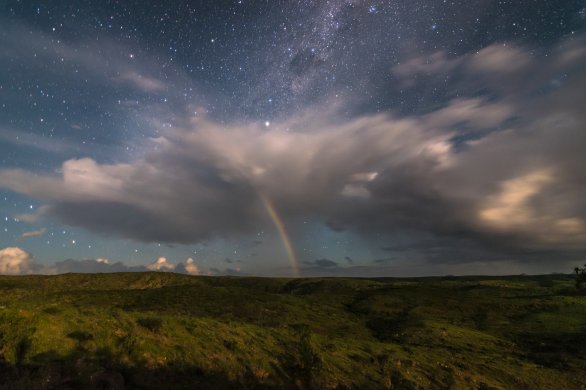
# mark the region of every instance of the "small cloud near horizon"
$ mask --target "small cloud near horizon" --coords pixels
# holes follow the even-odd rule
[[[0,275],[53,274],[76,273],[102,273],[125,272],[146,272],[150,271],[161,272],[171,272],[194,275],[199,275],[203,274],[193,258],[188,258],[183,262],[175,263],[171,263],[164,257],[160,257],[152,263],[145,265],[129,266],[119,261],[113,261],[106,258],[84,259],[80,260],[74,259],[67,259],[62,261],[58,261],[51,265],[43,265],[35,261],[30,253],[19,247],[7,247],[0,250]]]

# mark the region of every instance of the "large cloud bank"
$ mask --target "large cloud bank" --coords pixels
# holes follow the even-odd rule
[[[57,174],[43,174],[15,169],[0,169],[0,186],[44,201],[42,214],[92,231],[149,242],[194,243],[216,235],[225,236],[251,229],[268,218],[261,199],[269,199],[286,220],[301,216],[318,217],[335,229],[348,229],[361,233],[389,233],[406,230],[451,240],[468,240],[490,250],[510,253],[542,251],[582,252],[586,249],[586,141],[584,104],[586,85],[586,51],[582,40],[564,42],[549,57],[514,45],[492,45],[475,54],[451,59],[441,52],[418,58],[390,69],[405,88],[442,73],[456,75],[461,81],[461,94],[439,108],[421,115],[401,117],[390,114],[367,114],[346,119],[339,105],[309,109],[301,115],[266,125],[256,122],[222,125],[200,114],[183,120],[184,125],[172,127],[152,142],[142,156],[126,163],[102,164],[88,158],[67,160]],[[166,269],[166,263],[152,266]],[[478,89],[489,93],[475,94]]]

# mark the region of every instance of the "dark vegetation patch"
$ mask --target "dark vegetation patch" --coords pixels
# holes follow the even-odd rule
[[[80,343],[91,340],[93,339],[93,335],[91,333],[84,331],[77,330],[67,334],[67,337],[71,339],[75,340]]]
[[[400,341],[404,339],[406,332],[415,328],[421,328],[425,326],[423,320],[420,316],[411,313],[412,309],[406,308],[394,314],[381,317],[375,317],[366,321],[366,325],[372,332],[374,337],[381,341],[387,342],[390,341]]]
[[[546,333],[534,333],[520,332],[513,336],[517,343],[526,354],[527,358],[532,361],[545,367],[556,369],[569,369],[576,361],[576,356],[586,361],[586,333],[560,333],[556,334]],[[586,368],[586,366],[581,365],[580,368]]]
[[[137,319],[138,326],[139,325],[148,330],[155,333],[159,333],[161,330],[163,325],[163,321],[159,318],[151,317],[145,317]]]

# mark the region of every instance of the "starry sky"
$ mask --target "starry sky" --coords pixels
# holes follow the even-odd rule
[[[147,269],[206,274],[302,276],[326,275],[393,276],[569,272],[586,257],[586,1],[413,0],[187,1],[59,1],[43,2],[2,0],[0,8],[0,273],[104,272]]]

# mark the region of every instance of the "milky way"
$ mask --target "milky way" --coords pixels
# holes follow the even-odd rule
[[[262,201],[268,199],[289,233],[303,275],[400,275],[569,271],[586,253],[586,135],[584,131],[586,93],[586,9],[583,1],[532,1],[530,5],[511,1],[279,1],[149,2],[37,2],[0,1],[0,250],[25,272],[139,270],[163,256],[185,272],[274,275],[293,274],[279,235]]]

